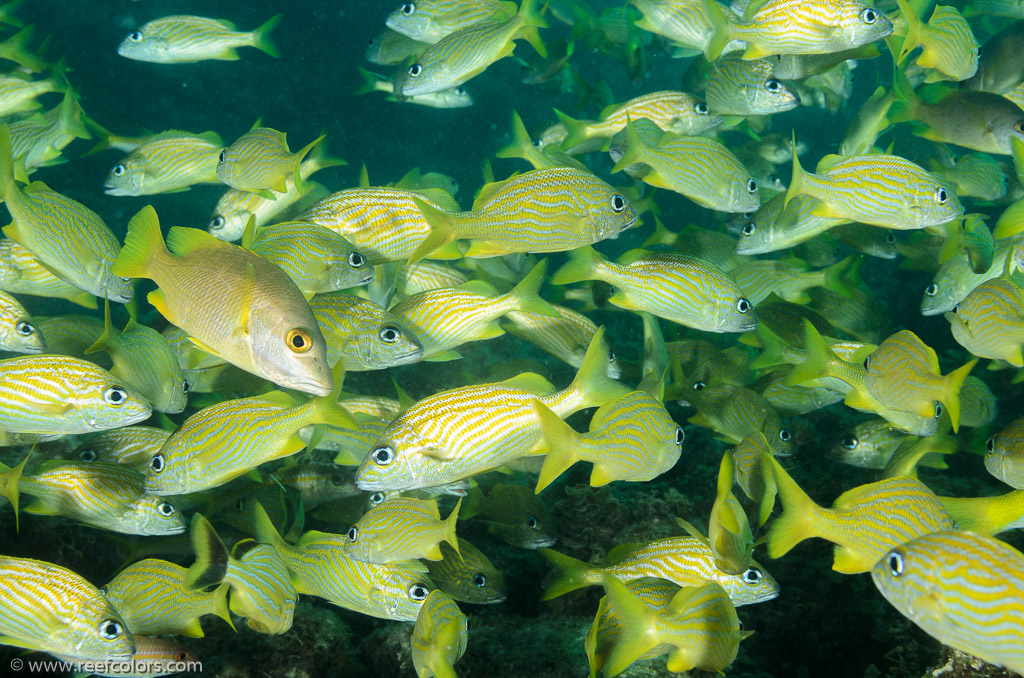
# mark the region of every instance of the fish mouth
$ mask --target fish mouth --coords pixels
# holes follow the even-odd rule
[[[284,382],[274,382],[292,389],[317,396],[327,396],[332,392],[333,384],[329,381],[311,377],[309,378],[298,378]]]
[[[134,196],[138,195],[136,192],[129,188],[119,187],[113,184],[105,183],[104,186],[104,192],[109,195],[116,196]]]
[[[555,545],[557,542],[557,537],[547,537],[549,538],[539,539],[534,541],[532,547],[532,548],[536,549],[543,548],[548,548]]]

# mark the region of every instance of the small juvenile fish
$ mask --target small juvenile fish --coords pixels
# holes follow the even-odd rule
[[[896,609],[937,640],[990,663],[1018,673],[1024,672],[1024,586],[1024,555],[1001,541],[966,531],[941,531],[919,537],[892,550],[878,561],[872,571],[872,579],[881,593]]]
[[[416,335],[404,326],[395,316],[372,301],[341,292],[316,295],[310,302],[310,306],[327,344],[327,362],[333,366],[343,362],[346,371],[359,371],[376,370],[419,361],[423,353],[423,346]]]
[[[1017,88],[1024,80],[1024,69],[1015,57],[1024,47],[1024,36],[1021,32],[1022,24],[1018,21],[1007,25],[994,35],[987,39],[978,62],[978,71],[973,77],[964,82],[963,86],[967,89],[990,92],[997,94],[1004,94]]]
[[[58,565],[36,560],[0,555],[0,577],[5,583],[0,589],[0,636],[3,644],[30,650],[73,655],[78,660],[92,660],[100,662],[129,660],[136,649],[129,628],[119,613],[103,593],[81,576]]]
[[[212,131],[196,135],[184,131],[170,130],[151,137],[112,167],[104,184],[104,190],[108,195],[121,196],[135,196],[185,191],[192,185],[204,183],[220,184],[216,171],[219,153],[223,146],[221,137]]]
[[[505,542],[519,548],[533,550],[554,545],[557,541],[557,522],[541,498],[524,485],[497,483],[484,498],[477,492],[470,493],[467,507],[463,514],[466,519],[473,517],[486,523],[491,534],[501,537]]]
[[[290,153],[285,134],[271,128],[255,127],[220,152],[215,175],[224,183],[233,188],[253,192],[267,199],[275,199],[273,191],[284,193],[288,188],[287,179],[291,177],[297,190],[301,193],[303,188],[300,166],[304,158],[326,135],[322,134],[297,152]]]
[[[417,559],[438,560],[442,558],[439,542],[446,541],[459,553],[458,541],[455,531],[461,499],[445,521],[440,519],[436,500],[422,500],[409,497],[393,497],[370,509],[347,533],[348,541],[344,548],[348,556],[360,561],[379,564],[404,563]]]
[[[897,0],[905,25],[902,47],[896,65],[901,64],[918,45],[923,49],[915,61],[919,67],[933,69],[925,78],[926,83],[948,80],[961,81],[969,79],[977,72],[979,60],[979,44],[967,21],[955,7],[938,4],[926,24],[906,0]]]
[[[453,666],[463,655],[468,644],[468,620],[451,598],[441,591],[435,590],[429,594],[420,610],[410,639],[412,660],[419,678],[455,676]]]
[[[117,464],[98,462],[66,462],[51,460],[45,462],[30,474],[22,477],[19,483],[19,491],[34,498],[23,510],[29,514],[63,516],[90,526],[125,534],[152,535],[172,535],[184,532],[186,524],[182,514],[170,503],[159,497],[146,494],[143,490],[144,476],[137,471]]]
[[[172,675],[173,667],[201,665],[201,660],[176,640],[172,639],[132,634],[131,638],[136,648],[128,662],[107,664],[107,668],[100,672],[104,664],[95,664],[91,667],[98,671],[95,675],[107,678],[152,678],[163,675]],[[73,664],[83,661],[81,657],[51,653],[60,660],[69,664]],[[141,672],[137,673],[126,672],[122,669],[128,666],[138,667]]]
[[[460,548],[458,553],[445,542],[439,543],[443,557],[440,561],[425,561],[430,579],[443,591],[456,601],[474,604],[496,604],[505,601],[507,597],[504,576],[482,552],[464,539],[459,539]]]
[[[433,45],[451,33],[484,21],[506,21],[516,13],[517,9],[514,3],[497,0],[419,0],[415,2],[406,2],[386,17],[386,24],[389,28],[414,40]]]
[[[538,401],[534,405],[540,422],[546,455],[536,487],[538,493],[578,461],[587,461],[593,464],[589,485],[596,487],[615,481],[643,482],[651,480],[672,468],[680,457],[685,436],[683,429],[674,422],[662,403],[656,398],[643,391],[633,391],[620,400],[604,405],[596,411],[591,420],[589,434],[580,434]]]
[[[710,111],[717,115],[732,115],[745,116],[767,115],[792,110],[800,104],[800,98],[791,88],[772,75],[772,63],[767,59],[748,61],[737,55],[728,55],[715,62],[714,68],[709,72],[705,95]]]
[[[326,293],[368,284],[374,280],[374,270],[363,255],[341,236],[327,228],[310,222],[292,221],[263,226],[243,234],[241,246],[280,266],[304,293]]]
[[[1011,281],[997,278],[983,283],[973,290],[949,312],[945,313],[945,317],[950,323],[953,336],[958,343],[977,357],[1005,361],[1016,367],[1024,367],[1024,355],[1021,350],[1024,345],[1024,292]]]
[[[999,432],[991,436],[986,443],[987,452],[984,462],[986,468],[990,474],[1017,489],[1024,489],[1024,418],[1019,418],[1008,424]]]
[[[239,60],[236,48],[249,46],[254,47],[274,57],[279,57],[280,53],[268,37],[270,32],[283,16],[279,13],[251,32],[237,32],[232,22],[196,16],[182,15],[167,16],[148,22],[128,35],[116,49],[119,55],[133,60],[156,63],[193,63],[205,60]]]
[[[607,301],[621,308],[646,312],[686,326],[710,332],[747,332],[756,328],[757,321],[753,306],[742,294],[734,282],[717,266],[693,257],[668,253],[633,250],[623,255],[616,264],[607,261],[590,246],[571,251],[569,261],[553,274],[551,283],[558,285],[587,280],[600,280],[614,286],[617,290]]]
[[[151,459],[159,450],[171,434],[169,430],[146,426],[126,426],[103,432],[75,448],[73,452],[73,457],[83,462],[102,462],[122,465],[144,474],[148,470]]]
[[[26,248],[10,238],[0,238],[0,289],[12,293],[64,299],[87,308],[97,308],[95,296],[64,281],[43,265],[36,256]]]
[[[0,292],[0,350],[31,354],[43,353],[46,349],[45,338],[23,306],[13,297],[5,292]]]
[[[559,315],[553,316],[521,311],[512,311],[506,314],[502,326],[504,330],[513,335],[526,340],[577,369],[581,366],[587,347],[597,330],[597,325],[587,317],[571,309],[562,306],[552,305]],[[607,374],[611,379],[618,379],[621,375],[621,368],[614,354],[610,350]]]

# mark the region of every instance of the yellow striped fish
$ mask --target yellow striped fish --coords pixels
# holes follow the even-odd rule
[[[993,279],[983,283],[973,290],[949,312],[945,313],[945,317],[950,323],[953,336],[958,343],[977,357],[1005,361],[1016,367],[1024,367],[1024,292],[1011,281],[1004,279]]]
[[[0,350],[32,354],[43,353],[46,349],[45,338],[23,306],[12,296],[4,292],[0,292]]]
[[[0,360],[0,430],[8,432],[56,434],[86,433],[138,423],[151,415],[151,407],[144,398],[105,370],[87,361],[59,355],[41,355]]]
[[[542,600],[549,600],[583,587],[599,585],[607,574],[623,582],[646,577],[656,577],[689,587],[700,586],[707,582],[716,582],[726,591],[734,604],[738,606],[768,601],[778,596],[780,587],[755,561],[742,575],[728,575],[714,566],[714,558],[707,540],[691,536],[662,539],[644,544],[625,544],[609,553],[604,566],[594,566],[548,549],[540,549],[541,555],[559,570],[559,578],[542,594]]]
[[[773,77],[771,60],[765,59],[747,61],[736,55],[729,55],[718,60],[708,75],[705,97],[711,112],[718,115],[736,115],[741,116],[766,115],[792,110],[800,104],[800,98],[792,88]]]
[[[925,76],[925,82],[929,83],[948,80],[961,81],[971,78],[977,72],[980,51],[978,42],[967,21],[956,8],[946,5],[936,5],[926,24],[906,0],[896,0],[904,21],[903,29],[896,34],[904,36],[897,64],[902,64],[914,49],[920,46],[922,50],[916,61],[917,66],[934,70]]]
[[[65,568],[42,561],[0,555],[0,577],[5,583],[0,589],[0,636],[3,644],[30,650],[72,655],[77,658],[99,661],[127,661],[136,650],[127,624],[101,591],[79,575]]]
[[[284,392],[276,391],[256,397],[222,402],[199,411],[174,432],[151,460],[144,487],[148,493],[185,494],[219,486],[266,462],[293,455],[306,445],[296,433],[308,425],[323,424],[352,428],[356,426],[350,414],[337,403],[338,391],[300,403]],[[338,386],[343,377],[338,374]]]
[[[736,657],[739,642],[753,633],[741,630],[734,604],[722,586],[714,582],[703,583],[699,586],[682,588],[671,601],[665,614],[650,608],[614,576],[606,575],[603,581],[609,611],[618,617],[621,627],[617,638],[602,667],[603,675],[611,677],[619,674],[640,658],[668,654],[667,667],[670,672],[679,673],[696,668],[708,671],[721,671],[729,666]]]
[[[327,344],[327,360],[333,367],[342,361],[346,371],[359,371],[376,370],[419,361],[423,352],[423,347],[418,338],[389,312],[369,300],[338,292],[317,295],[310,302],[310,306]]]
[[[771,380],[762,390],[761,394],[765,401],[783,416],[795,416],[817,411],[830,405],[844,400],[844,393],[827,387],[814,387],[794,386],[786,383],[786,375],[783,374]]]
[[[219,153],[223,146],[221,137],[212,131],[197,135],[177,130],[170,130],[153,136],[112,167],[104,184],[104,190],[108,195],[121,196],[136,196],[183,191],[196,184],[207,183],[220,184],[216,171]]]
[[[750,60],[781,54],[827,54],[855,48],[881,39],[893,33],[893,25],[886,15],[860,0],[820,0],[812,4],[796,0],[768,0],[749,9],[741,19],[731,19],[716,0],[704,0],[704,7],[713,31],[705,52],[708,60],[715,61],[733,40],[741,40],[747,45],[742,58]]]
[[[36,256],[26,248],[10,238],[0,238],[0,289],[13,293],[63,299],[88,308],[97,308],[95,296],[64,281],[43,265]]]
[[[745,511],[732,492],[734,480],[734,461],[731,451],[726,451],[720,464],[716,496],[709,519],[708,538],[716,567],[729,574],[741,574],[749,567],[754,546],[754,541]]]
[[[100,433],[74,449],[73,454],[76,459],[85,462],[102,462],[122,465],[142,473],[147,471],[151,460],[171,434],[169,430],[146,426],[125,426]]]
[[[978,153],[966,153],[946,163],[932,160],[929,164],[933,171],[953,186],[958,196],[976,198],[980,200],[993,201],[1001,200],[1007,193],[1007,176],[995,159],[990,155]]]
[[[60,83],[52,76],[44,79],[33,80],[15,71],[0,75],[0,115],[7,116],[17,113],[37,110],[42,106],[36,99],[41,95],[52,92],[63,92],[66,87]]]
[[[513,53],[516,39],[525,39],[546,59],[547,53],[537,29],[549,27],[536,8],[536,0],[522,0],[517,13],[505,21],[483,21],[450,34],[425,50],[401,77],[400,85],[395,86],[403,96],[425,95],[458,86],[484,71],[491,64]]]
[[[363,490],[394,490],[436,486],[496,468],[518,458],[537,453],[531,450],[541,438],[540,424],[531,402],[538,400],[561,418],[585,408],[604,405],[628,393],[628,388],[606,378],[607,350],[603,342],[603,331],[599,330],[592,341],[583,364],[569,387],[556,393],[546,380],[530,372],[501,383],[464,387],[438,393],[419,402],[403,412],[390,424],[357,470],[356,483]],[[481,439],[483,429],[488,434]]]
[[[632,0],[632,4],[638,8],[643,15],[642,19],[636,22],[637,26],[652,33],[665,37],[675,45],[674,56],[694,56],[699,52],[705,52],[712,29],[702,0]]]
[[[224,583],[212,592],[190,591],[185,586],[187,568],[159,559],[144,559],[125,568],[101,589],[108,600],[118,610],[133,633],[148,635],[174,634],[194,638],[205,637],[199,618],[211,614],[218,616],[233,628],[228,605],[228,586]]]
[[[343,549],[348,537],[342,535],[311,531],[304,533],[294,546],[287,544],[278,533],[260,505],[255,503],[254,525],[258,541],[274,547],[286,564],[297,593],[316,596],[341,607],[379,618],[401,621],[414,621],[431,590],[422,574],[398,565],[381,565],[361,562],[348,557]]]
[[[347,239],[374,265],[408,259],[430,233],[430,229],[416,200],[438,210],[459,210],[458,205],[446,191],[434,189],[416,192],[386,187],[351,188],[334,193],[315,203],[298,216],[298,220],[309,221],[329,228]],[[461,254],[457,248],[450,247],[431,253],[430,258],[459,258]]]
[[[774,474],[771,466],[772,450],[763,432],[753,430],[731,450],[734,466],[735,481],[741,488],[746,496],[759,504],[758,517],[759,526],[766,522],[774,507],[777,491]]]
[[[861,468],[875,469],[879,470],[884,469],[897,449],[907,438],[906,433],[892,427],[885,419],[876,418],[856,424],[853,430],[829,450],[829,456],[845,464]]]
[[[83,112],[73,91],[69,87],[61,105],[40,115],[34,115],[9,124],[11,151],[19,170],[23,167],[26,174],[32,173],[35,168],[61,163],[61,151],[76,138],[91,139],[92,135],[83,122]]]
[[[587,317],[571,309],[557,305],[551,305],[558,312],[558,316],[553,316],[521,311],[512,311],[506,314],[501,326],[508,333],[531,342],[538,347],[574,367],[579,368],[582,364],[586,349],[597,330],[597,325]],[[618,379],[621,375],[621,368],[614,353],[609,350],[609,361],[606,372],[609,378]]]
[[[533,170],[504,181],[484,186],[471,211],[451,213],[436,208],[417,198],[413,198],[430,228],[430,233],[410,256],[410,261],[418,261],[455,240],[470,240],[465,257],[485,258],[520,252],[540,253],[570,250],[616,236],[637,224],[637,211],[623,194],[590,172],[570,167],[555,167],[549,169]]]
[[[979,274],[973,271],[968,253],[961,249],[942,265],[931,282],[924,290],[920,307],[922,315],[928,316],[943,314],[952,310],[959,303],[964,300],[971,291],[983,283],[1001,276],[1005,270],[1005,266],[1012,260],[1015,243],[1010,238],[996,241],[993,256],[993,264],[986,272]]]
[[[423,500],[410,497],[393,497],[372,508],[351,527],[346,534],[348,541],[344,547],[346,554],[351,558],[365,562],[378,564],[403,563],[419,559],[438,560],[442,558],[440,543],[445,540],[459,554],[458,538],[455,533],[461,499],[445,520],[441,521],[436,500]]]
[[[840,495],[831,508],[824,508],[814,503],[779,464],[772,460],[783,512],[771,525],[767,538],[769,556],[778,559],[806,538],[820,537],[836,544],[833,570],[846,574],[868,572],[888,550],[922,535],[941,530],[954,529],[956,525],[934,493],[916,478],[895,477],[857,487]]]
[[[191,591],[225,583],[230,586],[229,607],[232,612],[245,618],[249,627],[262,634],[283,634],[291,628],[297,595],[291,583],[288,571],[281,557],[273,547],[248,539],[240,540],[230,554],[208,520],[197,512],[191,519],[191,540],[197,561],[188,569],[184,586]]]
[[[1001,541],[964,531],[944,531],[922,536],[892,550],[879,560],[872,571],[872,578],[882,595],[900,612],[940,642],[1017,673],[1024,672],[1024,584],[1024,555]]]
[[[959,392],[964,380],[976,363],[976,359],[944,376],[940,374],[937,355],[933,349],[925,344],[913,333],[908,330],[903,330],[890,336],[865,358],[866,380],[866,391],[886,407],[914,413],[924,417],[929,416],[935,411],[934,401],[938,401],[945,405],[950,417],[954,432],[958,430],[960,414]]]
[[[315,319],[300,291],[279,267],[241,248],[220,241],[198,229],[172,228],[165,246],[157,215],[151,206],[146,206],[130,220],[124,247],[113,268],[124,276],[151,278],[159,287],[146,297],[167,320],[183,329],[199,347],[228,361],[240,368],[280,385],[316,395],[327,395],[333,386],[326,357],[326,346]]]
[[[717,266],[690,256],[640,250],[632,250],[623,255],[616,264],[607,261],[590,246],[572,251],[571,260],[554,273],[550,282],[558,285],[587,280],[601,280],[616,287],[616,292],[607,300],[613,305],[635,311],[644,311],[686,326],[710,332],[746,332],[756,328],[757,321],[753,305],[745,298],[732,280]]]
[[[491,284],[481,281],[472,281],[455,288],[435,290],[419,293],[392,306],[389,311],[403,326],[409,328],[423,346],[422,358],[428,360],[450,359],[460,356],[454,349],[465,343],[493,338],[505,333],[495,320],[511,311],[526,312],[556,317],[558,312],[537,294],[545,279],[546,261],[542,260],[508,293],[499,295]]]
[[[443,556],[442,560],[425,562],[430,578],[438,588],[455,600],[475,604],[497,604],[505,601],[507,597],[504,576],[482,552],[464,539],[459,539],[460,548],[458,553],[444,541],[440,545]]]
[[[518,9],[514,3],[500,0],[420,0],[404,3],[386,17],[386,24],[389,28],[414,40],[433,45],[451,33],[484,21],[506,21],[514,15]]]
[[[120,250],[117,240],[100,217],[86,206],[51,189],[41,182],[34,182],[21,189],[15,181],[9,131],[6,125],[0,125],[0,196],[11,214],[12,222],[3,228],[4,234],[30,250],[42,264],[79,289],[120,302],[130,301],[133,294],[132,281],[112,274],[111,267]]]
[[[988,536],[992,536],[1008,530],[1024,528],[1024,490],[1016,489],[1005,494],[993,496],[965,498],[955,497],[938,497],[960,529],[972,531]]]
[[[987,453],[984,460],[985,466],[990,474],[1017,489],[1024,489],[1024,418],[1018,418],[1005,426],[1002,430],[990,437],[986,443]]]
[[[760,205],[757,182],[730,150],[718,141],[698,136],[682,136],[666,132],[653,144],[644,143],[631,120],[627,126],[628,148],[613,168],[614,173],[636,163],[643,163],[651,169],[641,178],[647,184],[679,193],[708,209],[733,213],[754,212]]]
[[[453,665],[464,655],[468,642],[468,620],[452,599],[442,592],[435,590],[428,595],[419,613],[410,639],[412,660],[419,678],[455,676]]]
[[[944,224],[960,216],[965,211],[955,192],[942,181],[919,166],[899,156],[878,154],[874,155],[846,156],[830,155],[819,161],[816,174],[807,172],[801,167],[797,154],[793,158],[793,172],[785,201],[786,206],[796,195],[809,195],[821,203],[811,213],[817,216],[849,220],[899,230],[919,229]]]
[[[241,246],[280,266],[304,293],[326,293],[372,283],[374,276],[374,270],[365,257],[340,235],[318,224],[300,221],[291,221],[255,228],[255,221],[242,237]]]
[[[126,534],[151,535],[169,535],[182,533],[185,529],[185,521],[181,513],[170,503],[159,497],[146,494],[143,490],[144,476],[137,471],[117,464],[98,462],[64,462],[52,460],[42,464],[30,474],[22,477],[19,483],[19,491],[34,498],[23,510],[28,514],[62,516],[90,526]]]
[[[215,175],[224,183],[233,188],[253,192],[267,199],[275,199],[271,190],[281,193],[288,191],[287,178],[291,177],[297,190],[303,192],[303,183],[299,169],[303,159],[326,135],[322,134],[314,140],[295,153],[290,152],[285,133],[266,127],[254,127],[220,152]]]
[[[589,678],[596,678],[603,668],[609,653],[613,648],[620,635],[622,624],[620,619],[610,607],[606,596],[602,597],[593,623],[584,640],[584,644],[591,670]],[[668,607],[674,597],[680,590],[680,586],[667,580],[651,577],[647,577],[624,582],[625,587],[650,610],[662,614],[668,611]],[[655,647],[637,659],[649,659],[659,655],[663,647]]]
[[[155,63],[192,63],[209,59],[222,60],[239,60],[236,48],[248,46],[254,47],[274,57],[281,56],[276,47],[269,39],[269,34],[283,15],[278,14],[259,27],[250,32],[237,32],[232,22],[196,16],[180,15],[167,16],[148,22],[129,34],[117,48],[118,55],[134,60]]]
[[[470,281],[469,277],[462,271],[433,261],[421,261],[416,263],[403,265],[396,276],[396,292],[400,299],[427,291],[458,286]]]
[[[538,400],[533,404],[540,423],[545,459],[536,486],[538,493],[578,461],[586,461],[594,464],[589,484],[595,488],[616,481],[642,482],[651,480],[671,469],[680,457],[685,436],[683,429],[674,422],[662,403],[656,398],[643,391],[633,391],[621,399],[604,405],[597,410],[591,419],[589,434],[579,434]]]

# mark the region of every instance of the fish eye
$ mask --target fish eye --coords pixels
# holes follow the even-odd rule
[[[400,10],[403,15],[409,16],[414,13],[416,8],[414,3],[406,3],[401,6]]]
[[[129,41],[133,42],[137,42],[142,41],[143,37],[142,33],[138,31],[134,31],[127,36]]]
[[[460,96],[465,94],[466,92],[465,88],[464,88],[460,86],[455,88],[454,89],[455,94],[460,95]]]
[[[380,330],[379,336],[384,343],[389,344],[394,344],[400,339],[401,335],[400,331],[396,327],[390,326],[386,326]]]
[[[845,439],[840,443],[842,447],[852,450],[858,446],[859,442],[856,437],[851,437]]]
[[[365,262],[364,257],[358,252],[352,251],[349,256],[348,261],[349,265],[354,268],[359,268],[363,266]]]
[[[610,363],[614,363],[616,361],[616,357],[614,353],[613,352],[609,350],[608,353],[608,360]]]
[[[747,222],[743,227],[741,231],[742,235],[746,236],[750,236],[754,234],[756,230],[756,225],[752,222]]]
[[[623,196],[615,193],[612,197],[611,202],[612,208],[615,213],[622,213],[626,208],[626,202]]]
[[[347,537],[350,542],[355,542],[358,538],[358,530],[356,526],[352,526],[347,532]]]
[[[792,438],[792,433],[787,429],[780,429],[779,434],[779,439],[783,442],[789,442]]]
[[[119,164],[112,167],[111,173],[115,176],[119,177],[125,174],[126,168],[123,164]]]
[[[870,370],[870,356],[867,356],[863,362],[863,366],[865,370]]]
[[[538,530],[539,523],[536,517],[531,515],[527,519],[526,523],[529,529],[534,530]]]
[[[942,416],[943,410],[941,403],[936,403],[935,410],[935,414],[933,418],[938,419]]]
[[[341,486],[345,484],[345,477],[340,474],[332,474],[329,478],[328,482],[334,486]]]
[[[709,115],[709,109],[708,105],[704,102],[697,102],[694,107],[695,112],[700,115]]]
[[[78,456],[81,461],[86,462],[95,462],[98,456],[94,450],[90,449],[85,449],[80,452]]]
[[[926,287],[925,292],[926,296],[935,296],[938,292],[938,286],[936,283],[932,283]]]
[[[947,203],[948,199],[948,193],[945,188],[940,187],[935,190],[934,197],[938,204],[943,205]]]
[[[986,448],[988,452],[993,453],[995,452],[996,442],[996,436],[990,436],[986,442]]]
[[[308,332],[301,328],[294,328],[289,330],[286,336],[286,344],[293,353],[300,354],[308,352],[312,347],[313,343],[312,338]]]
[[[157,506],[157,510],[160,515],[165,517],[169,517],[174,515],[175,510],[172,504],[166,502],[162,502]]]
[[[952,312],[955,314],[958,314],[960,305],[958,304],[957,304],[952,308]]]
[[[706,387],[706,382],[702,381],[698,381],[693,384],[693,390],[698,391],[704,390]]]
[[[763,574],[757,567],[750,567],[742,575],[744,582],[750,584],[758,584],[763,578]]]
[[[874,9],[870,8],[866,8],[860,13],[860,17],[863,22],[869,25],[873,25],[877,21],[878,17],[878,13]]]
[[[395,457],[395,452],[390,446],[382,445],[373,449],[370,454],[371,459],[379,466],[387,466],[391,464]]]
[[[182,383],[182,391],[184,394],[188,394],[190,392],[191,388],[191,383],[186,380],[185,379]]]
[[[782,84],[778,80],[770,79],[764,82],[765,89],[771,93],[779,93],[782,89]]]
[[[685,432],[681,427],[677,427],[675,433],[675,441],[677,445],[681,445],[685,438]]]
[[[219,230],[225,226],[226,220],[223,216],[218,215],[212,218],[209,223],[209,228],[213,230]]]
[[[886,240],[888,244],[894,244],[896,243],[896,239],[895,235],[891,232],[888,232],[886,236]]]
[[[220,165],[226,162],[226,148],[225,150],[221,150],[218,157]]]
[[[748,192],[752,194],[757,192],[758,188],[757,182],[753,178],[749,178],[747,184],[747,188]]]
[[[106,403],[114,406],[118,406],[124,403],[128,398],[128,393],[124,388],[117,386],[110,386],[103,394],[103,398]]]
[[[21,321],[16,324],[15,329],[17,334],[24,337],[30,336],[36,332],[36,327],[31,323],[27,321]]]
[[[893,577],[897,577],[901,576],[904,570],[904,561],[902,555],[896,551],[892,551],[887,560],[889,572]]]
[[[185,651],[181,651],[174,656],[178,662],[185,662],[188,658],[189,654]]]
[[[150,470],[157,474],[161,473],[165,468],[165,460],[163,454],[157,454],[151,459],[150,466]]]
[[[751,310],[752,306],[748,300],[744,298],[739,298],[736,304],[736,308],[740,314],[745,314]]]
[[[421,74],[423,69],[422,65],[417,63],[412,65],[408,70],[408,74],[412,77],[417,77]]]
[[[376,492],[370,495],[370,501],[371,506],[376,506],[384,502],[385,496],[383,492]]]
[[[478,588],[484,588],[487,582],[485,574],[479,573],[475,573],[472,578],[474,585]]]
[[[426,599],[429,594],[429,589],[424,585],[420,583],[413,583],[408,589],[409,597],[414,601],[421,601]]]
[[[1014,130],[1018,133],[1024,134],[1024,121],[1019,121],[1021,122],[1017,122],[1014,126]]]
[[[243,511],[245,506],[244,504],[244,500],[240,499],[236,501],[234,505],[234,509],[239,512]]]
[[[100,622],[98,629],[99,635],[106,640],[116,640],[124,634],[124,627],[120,622],[114,619],[107,619]]]

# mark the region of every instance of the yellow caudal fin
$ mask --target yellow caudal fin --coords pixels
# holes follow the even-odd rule
[[[914,49],[921,44],[922,27],[922,21],[914,9],[904,0],[897,0],[897,5],[903,16],[906,29],[906,33],[896,62],[896,66],[900,66]]]
[[[539,400],[533,399],[532,404],[539,421],[543,442],[547,448],[544,461],[535,490],[538,494],[578,461],[576,454],[580,435]]]
[[[806,172],[802,167],[799,161],[798,154],[794,150],[792,160],[792,171],[791,180],[784,199],[784,207],[788,207],[791,200],[796,196],[804,193],[804,180],[806,176]],[[792,134],[792,147],[796,149],[795,129]],[[709,2],[713,0],[705,0]]]
[[[514,20],[519,22],[519,27],[513,37],[525,39],[531,44],[541,57],[546,59],[548,55],[546,47],[541,38],[537,29],[550,27],[542,15],[544,10],[538,11],[536,7],[536,0],[522,0],[517,16]]]
[[[117,276],[127,278],[148,278],[154,263],[163,257],[169,256],[161,230],[157,214],[152,206],[146,205],[129,222],[124,245],[111,268],[111,272]]]
[[[20,530],[19,517],[19,489],[18,485],[27,462],[31,455],[31,451],[18,465],[12,468],[6,466],[0,463],[0,495],[6,498],[11,504],[15,512],[16,524],[16,532]]]
[[[559,285],[596,279],[596,267],[605,260],[590,245],[570,251],[570,260],[557,270],[551,277],[552,284]]]
[[[553,110],[560,123],[565,127],[567,133],[566,138],[561,142],[560,146],[565,150],[569,150],[584,143],[589,140],[587,133],[587,125],[584,121],[577,120],[569,116],[557,109]]]
[[[333,388],[332,392],[325,396],[316,397],[311,400],[314,409],[312,419],[313,423],[326,425],[354,430],[358,430],[360,426],[350,413],[338,401],[342,394],[345,375],[344,360],[339,360],[332,370]]]
[[[613,615],[618,618],[620,626],[618,638],[605,660],[603,667],[603,676],[615,676],[622,672],[642,656],[662,642],[658,632],[658,613],[651,609],[638,597],[629,590],[626,585],[611,575],[605,575],[602,581],[606,594],[606,600]]]
[[[823,337],[809,320],[804,319],[805,343],[804,341],[805,357],[803,362],[794,366],[786,376],[785,381],[787,385],[800,385],[828,375],[828,366],[830,359],[834,358],[834,354],[828,346]]]
[[[223,583],[214,591],[213,606],[211,613],[225,621],[233,630],[237,632],[232,620],[228,600],[228,592],[230,587],[227,583]]]
[[[88,355],[105,349],[109,347],[112,336],[116,331],[112,325],[109,298],[105,298],[104,313],[104,330],[94,343],[84,350],[84,354]]]
[[[584,562],[546,548],[540,548],[539,552],[542,557],[558,570],[559,578],[545,590],[542,596],[542,600],[550,600],[575,590],[600,583],[600,574],[593,571],[590,565]]]
[[[758,505],[758,527],[763,527],[774,509],[777,495],[777,481],[772,464],[774,459],[765,439],[760,454],[761,473],[764,481],[764,491]],[[759,433],[763,439],[763,434]]]
[[[513,111],[512,128],[513,142],[499,150],[495,155],[499,158],[520,158],[532,164],[536,170],[551,167],[551,162],[535,147],[523,122],[518,112]]]
[[[422,214],[425,221],[430,230],[427,236],[414,251],[407,263],[415,263],[429,256],[435,251],[456,240],[453,215],[443,210],[433,206],[418,197],[412,196],[413,201]]]
[[[609,361],[608,347],[604,339],[604,328],[600,327],[591,341],[580,368],[566,392],[578,397],[581,401],[574,411],[591,407],[598,407],[622,398],[629,393],[631,389],[607,376],[607,368]]]
[[[260,543],[270,545],[282,555],[290,549],[289,545],[285,542],[262,506],[259,502],[254,500],[250,504],[250,509],[252,517],[252,526],[256,539]]]
[[[638,132],[634,123],[627,113],[627,122],[626,126],[627,138],[627,146],[626,150],[622,156],[615,164],[612,169],[613,174],[618,172],[634,164],[643,162],[647,156],[646,149],[643,139]],[[563,148],[570,148],[569,146],[563,145]]]
[[[294,166],[293,171],[296,190],[301,194],[306,193],[306,188],[303,182],[300,170],[302,162],[308,153],[322,141],[326,138],[326,134],[320,134],[320,135],[293,155]]]
[[[944,377],[942,402],[946,406],[954,433],[958,431],[961,410],[960,397],[960,391],[964,381],[979,360],[975,359],[950,373]]]
[[[252,46],[275,58],[280,58],[281,54],[278,48],[269,38],[269,34],[284,15],[278,13],[256,29],[252,31]]]
[[[195,590],[221,584],[226,574],[230,558],[228,550],[208,520],[198,512],[192,516],[190,538],[196,557],[195,563],[188,568],[185,579],[185,588],[189,590]]]
[[[455,507],[445,521],[445,536],[444,540],[448,542],[459,556],[462,558],[456,533],[456,526],[462,501],[462,498],[460,497]]]
[[[545,280],[545,275],[547,267],[547,259],[539,261],[533,268],[508,294],[515,300],[516,310],[539,314],[554,317],[560,317],[560,312],[539,296],[539,291]]]
[[[17,188],[15,181],[15,175],[14,160],[12,156],[12,149],[8,125],[5,123],[0,126],[0,199],[6,201]]]
[[[815,512],[820,509],[779,464],[772,458],[771,463],[779,497],[783,507],[783,513],[771,524],[767,537],[768,551],[771,558],[778,558],[786,554],[795,546],[805,539],[816,536],[813,524]]]

